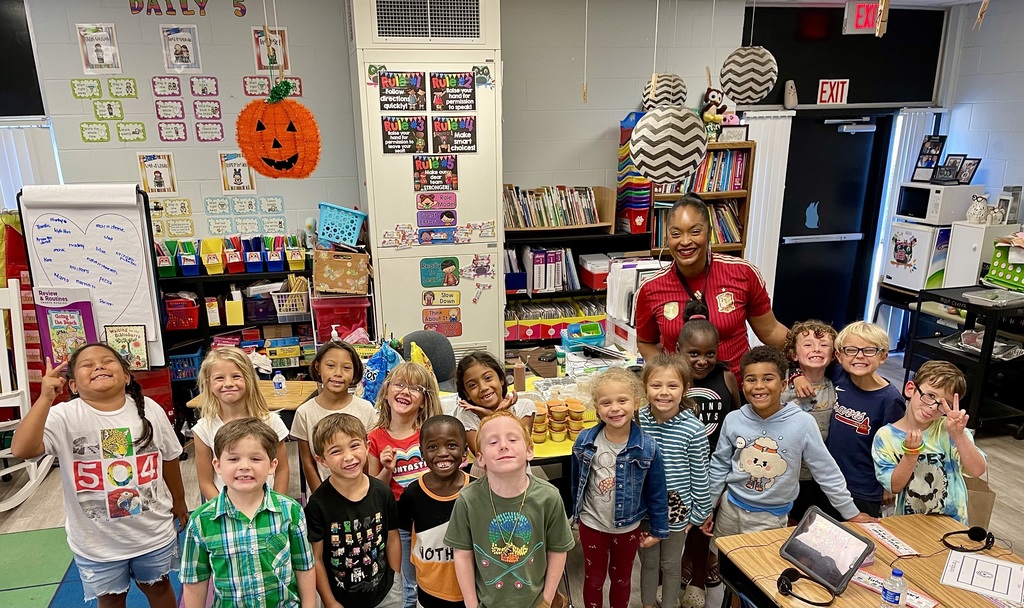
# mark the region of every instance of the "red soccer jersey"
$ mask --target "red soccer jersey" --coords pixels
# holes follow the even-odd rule
[[[740,357],[749,349],[746,331],[746,321],[751,317],[761,316],[771,310],[771,303],[764,281],[756,267],[748,261],[737,257],[712,253],[710,273],[702,290],[709,312],[710,320],[720,334],[718,359],[727,362],[738,378]],[[679,333],[683,325],[683,310],[690,297],[680,280],[673,263],[661,272],[645,280],[634,295],[634,308],[638,341],[661,344],[666,352],[676,353]],[[699,290],[702,286],[700,277],[690,281],[691,288]]]

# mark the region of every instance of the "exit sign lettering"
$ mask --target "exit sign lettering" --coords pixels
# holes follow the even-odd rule
[[[877,11],[878,13],[878,2],[868,2],[864,1],[848,0],[845,6],[843,34],[875,34]]]
[[[849,79],[830,79],[828,80],[819,80],[819,84],[817,96],[817,105],[846,105],[849,88]]]

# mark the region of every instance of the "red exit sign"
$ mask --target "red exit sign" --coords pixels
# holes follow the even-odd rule
[[[843,34],[875,34],[876,23],[876,19],[878,8],[878,2],[868,2],[852,0],[847,0],[845,8]]]

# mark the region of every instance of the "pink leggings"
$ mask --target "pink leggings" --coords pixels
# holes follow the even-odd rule
[[[604,605],[602,601],[604,580],[608,577],[611,581],[608,606],[612,608],[628,608],[631,592],[631,578],[633,566],[641,538],[641,534],[639,529],[623,534],[612,534],[591,529],[581,522],[579,526],[580,538],[583,552],[585,577],[583,595],[585,608],[600,608]]]

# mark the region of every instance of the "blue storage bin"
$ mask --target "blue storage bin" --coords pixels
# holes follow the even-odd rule
[[[284,250],[271,250],[263,252],[266,260],[267,272],[280,272],[285,270],[286,264]]]
[[[177,355],[172,355],[168,357],[168,365],[171,375],[171,382],[188,381],[196,381],[202,358],[202,351],[200,350],[193,354]]]
[[[584,345],[603,346],[605,342],[605,334],[603,328],[600,323],[573,323],[561,332],[562,346],[566,350],[574,352],[580,351]]]
[[[245,269],[247,273],[256,273],[263,272],[264,268],[265,252],[261,251],[249,251],[245,253]]]
[[[198,276],[200,273],[200,268],[198,256],[194,254],[178,254],[178,264],[181,270],[182,276]]]
[[[324,202],[319,203],[320,216],[318,226],[318,238],[321,243],[328,245],[338,243],[354,246],[358,243],[359,235],[363,223],[369,215],[360,211]]]

